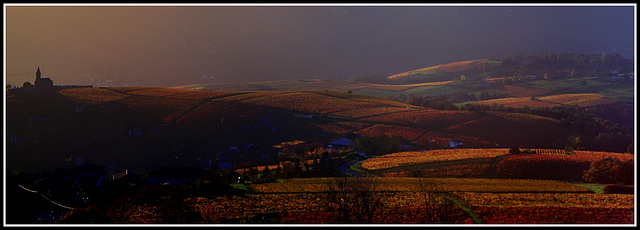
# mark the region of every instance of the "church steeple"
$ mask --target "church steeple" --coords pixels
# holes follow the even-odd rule
[[[38,82],[41,78],[41,73],[39,67],[38,68],[36,74],[36,82]]]

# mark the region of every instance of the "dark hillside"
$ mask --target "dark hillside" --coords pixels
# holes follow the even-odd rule
[[[283,142],[298,140],[321,144],[352,133],[360,133],[367,136],[374,136],[378,134],[395,135],[406,138],[404,142],[417,148],[427,148],[426,140],[439,140],[438,146],[445,147],[454,139],[469,140],[464,147],[517,146],[546,148],[563,146],[572,130],[560,126],[559,120],[527,115],[511,115],[451,110],[436,110],[385,99],[354,94],[325,91],[262,91],[222,92],[156,88],[96,88],[87,87],[60,89],[44,93],[31,93],[20,90],[9,90],[7,97],[7,168],[41,171],[65,164],[66,159],[81,158],[86,161],[100,164],[115,163],[124,168],[147,170],[170,165],[191,166],[197,163],[197,159],[216,159],[218,153],[233,150],[233,167],[244,165],[264,165],[267,155],[283,151],[273,147]],[[268,161],[278,160],[270,157]]]

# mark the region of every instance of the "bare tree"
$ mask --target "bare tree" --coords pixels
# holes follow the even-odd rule
[[[426,178],[418,178],[415,184],[416,190],[421,197],[424,205],[425,210],[425,214],[422,218],[425,223],[453,223],[453,205],[450,201],[439,194],[445,192],[441,185],[433,183]]]
[[[378,181],[374,178],[352,177],[337,177],[328,180],[326,184],[326,195],[325,197],[328,204],[340,213],[338,222],[343,223],[371,223],[376,211],[380,209],[383,205],[383,197],[377,190]]]

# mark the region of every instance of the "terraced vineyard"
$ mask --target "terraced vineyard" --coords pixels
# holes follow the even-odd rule
[[[116,160],[126,162],[128,167],[148,168],[157,165],[193,162],[206,154],[213,160],[223,147],[228,152],[230,143],[252,144],[257,141],[293,137],[321,142],[354,133],[364,136],[384,134],[402,137],[411,144],[427,150],[432,144],[435,150],[401,152],[378,156],[356,163],[350,167],[379,177],[363,178],[298,178],[266,183],[232,184],[244,194],[221,194],[205,196],[211,187],[191,196],[178,196],[176,203],[166,203],[164,199],[183,193],[171,190],[167,195],[143,199],[127,197],[114,201],[113,205],[128,207],[127,212],[116,212],[120,206],[109,206],[111,215],[124,215],[130,223],[161,223],[163,216],[159,214],[177,205],[204,223],[258,223],[266,219],[281,223],[341,223],[339,205],[328,203],[337,179],[344,179],[343,183],[355,182],[369,186],[371,196],[378,196],[384,201],[368,223],[437,223],[442,220],[429,219],[428,204],[447,208],[447,223],[464,224],[547,223],[633,224],[634,195],[594,193],[586,188],[565,182],[581,182],[583,173],[594,162],[606,157],[634,160],[633,154],[573,150],[571,155],[560,149],[550,149],[555,140],[566,140],[574,131],[560,126],[558,120],[526,114],[494,112],[436,110],[378,98],[346,93],[315,91],[199,91],[144,87],[62,89],[50,94],[56,103],[46,119],[36,116],[50,108],[36,94],[7,94],[11,110],[8,125],[24,124],[34,130],[10,133],[24,136],[24,145],[6,154],[12,168],[23,169],[56,167],[57,160],[73,155],[90,161],[103,162]],[[511,154],[508,148],[497,148],[497,146],[525,146],[537,154]],[[577,98],[561,99],[578,103],[582,100],[602,100],[592,95],[583,95]],[[448,141],[462,141],[464,148],[451,148]],[[139,129],[144,134],[134,135],[129,131]],[[166,206],[152,204],[153,199]],[[264,165],[250,169],[264,170]],[[269,164],[269,169],[275,170],[277,166]],[[40,163],[31,159],[45,159]],[[273,148],[273,143],[262,143]],[[179,142],[191,138],[192,142]],[[347,197],[358,193],[351,191]]]
[[[511,154],[507,148],[488,148],[486,149],[457,149],[424,151],[402,152],[385,155],[365,160],[358,166],[371,173],[389,177],[400,177],[409,176],[416,173],[421,176],[432,177],[465,177],[474,178],[478,177],[530,179],[538,179],[583,182],[582,174],[595,162],[607,157],[616,157],[623,161],[634,160],[634,155],[618,153],[589,151],[576,151],[570,156],[564,150],[552,149],[526,149],[536,154]]]
[[[453,194],[464,200],[481,215],[487,224],[626,224],[634,222],[634,195],[616,194],[574,193],[491,193],[457,192]]]

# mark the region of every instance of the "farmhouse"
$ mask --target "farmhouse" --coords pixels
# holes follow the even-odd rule
[[[449,147],[452,148],[457,148],[459,146],[463,145],[463,142],[460,140],[451,140],[453,141],[449,141]]]
[[[299,115],[300,118],[312,119],[313,118],[315,114],[310,114],[306,115]]]

